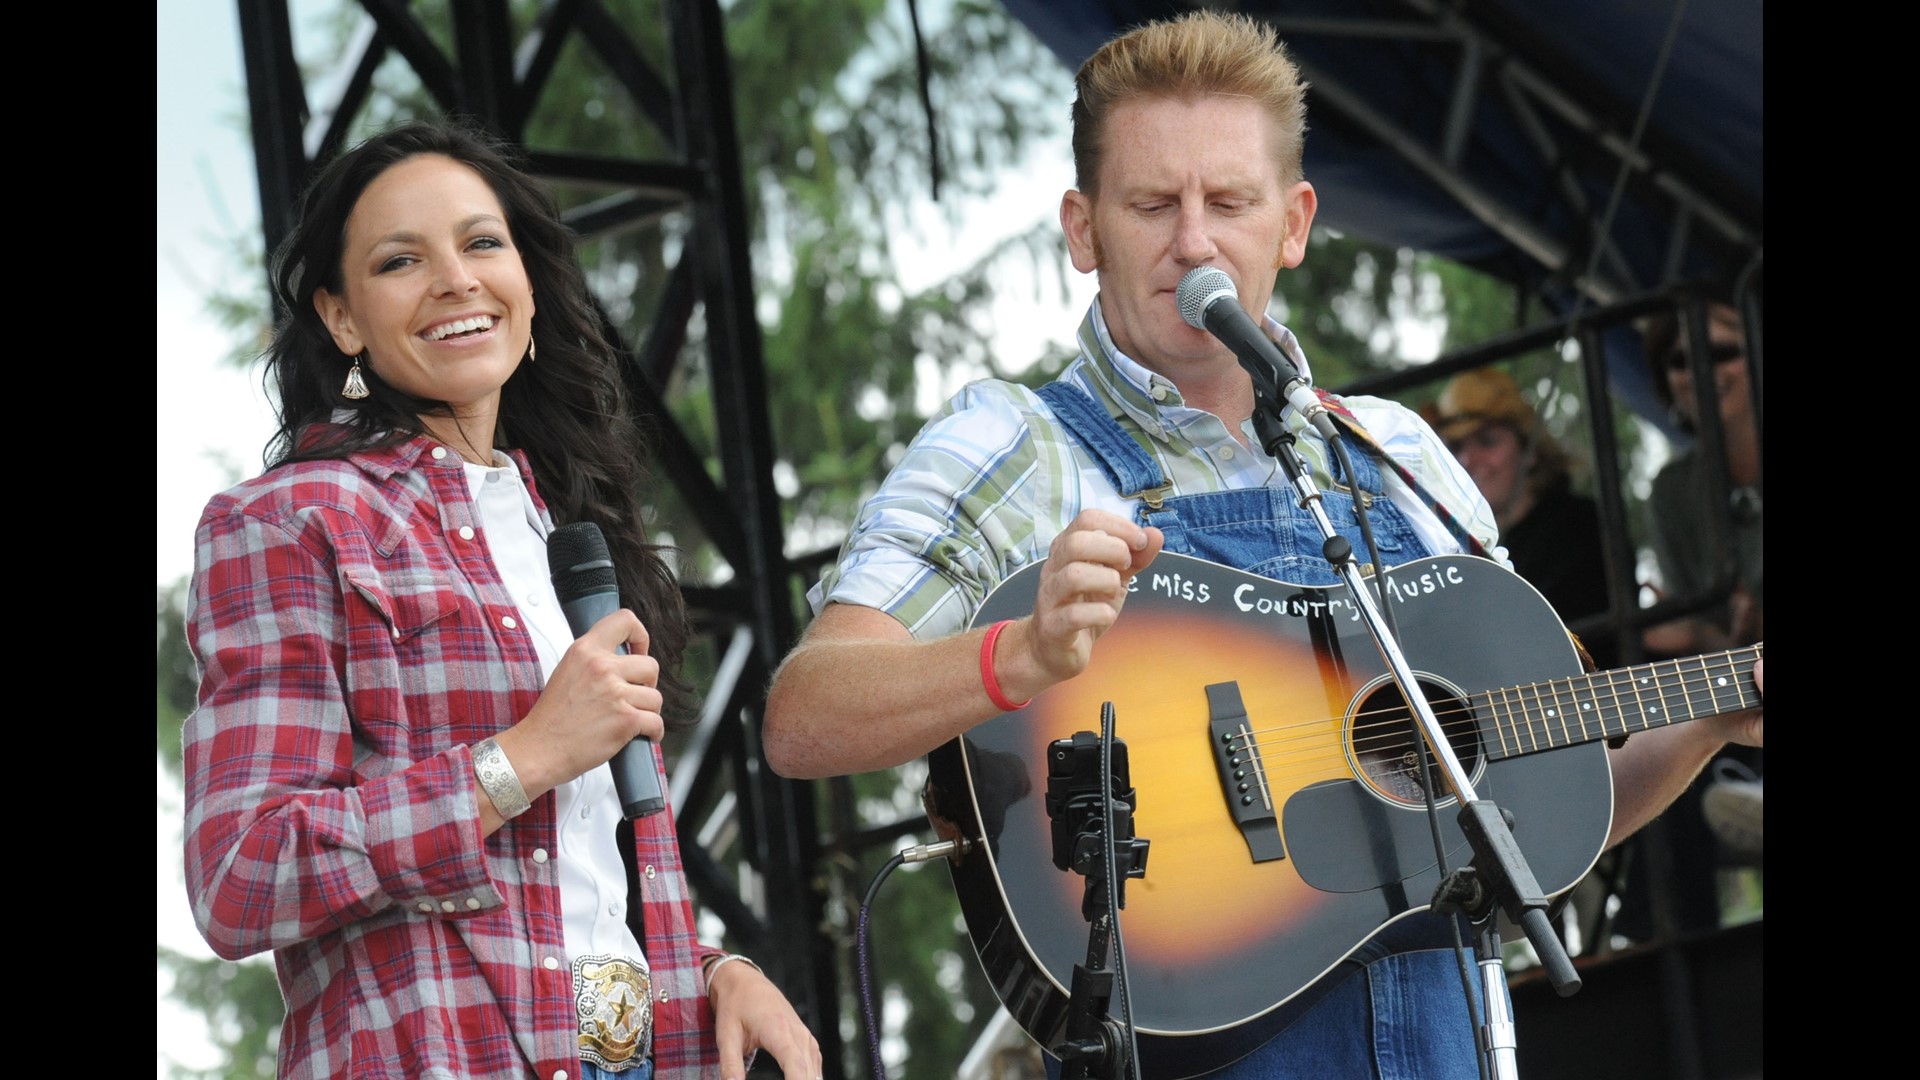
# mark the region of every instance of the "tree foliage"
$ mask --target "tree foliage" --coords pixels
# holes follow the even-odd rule
[[[275,973],[270,964],[258,958],[235,964],[209,956],[190,956],[162,945],[157,945],[156,970],[170,977],[172,997],[206,1018],[209,1038],[225,1063],[209,1070],[192,1070],[173,1063],[172,1074],[180,1080],[259,1080],[274,1076],[277,1026],[284,1011]],[[185,582],[157,589],[156,704],[156,753],[172,778],[179,779],[181,764],[181,725],[195,702],[196,676],[184,633]],[[182,882],[162,882],[161,888],[184,889]]]
[[[277,1026],[285,1012],[275,971],[269,964],[255,959],[234,964],[217,958],[191,957],[160,945],[157,949],[157,966],[171,975],[174,996],[197,1007],[207,1019],[211,1040],[224,1059],[224,1064],[203,1071],[174,1065],[172,1075],[179,1080],[266,1080],[276,1075]]]

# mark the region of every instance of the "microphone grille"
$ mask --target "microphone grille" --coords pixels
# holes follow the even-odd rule
[[[549,537],[547,548],[550,572],[557,597],[563,604],[596,593],[617,591],[617,581],[608,547],[601,529],[591,520],[560,525]]]
[[[1237,302],[1237,290],[1231,278],[1225,271],[1213,266],[1198,266],[1187,272],[1179,283],[1176,295],[1183,319],[1190,325],[1198,329],[1206,329],[1205,312],[1223,294]]]

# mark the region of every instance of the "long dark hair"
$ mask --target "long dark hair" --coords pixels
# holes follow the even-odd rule
[[[538,363],[521,363],[502,391],[494,445],[524,451],[556,524],[593,520],[604,532],[614,558],[622,602],[637,613],[649,630],[663,690],[673,696],[686,690],[679,669],[689,631],[684,601],[667,559],[671,549],[648,542],[639,491],[646,478],[641,434],[629,411],[614,349],[603,333],[575,254],[575,242],[548,187],[525,171],[519,151],[471,122],[456,119],[409,121],[374,135],[328,163],[311,181],[300,203],[297,225],[272,259],[272,286],[281,317],[265,354],[267,380],[276,390],[277,428],[264,453],[268,470],[294,461],[339,458],[359,450],[389,447],[424,432],[420,415],[453,415],[447,403],[414,398],[385,383],[362,364],[369,396],[355,402],[340,393],[352,358],[340,353],[312,301],[317,289],[343,293],[342,263],[348,218],[364,190],[390,167],[421,154],[442,155],[475,169],[498,197],[540,308],[532,327]],[[325,439],[302,439],[308,427],[329,421],[343,411],[351,417]]]

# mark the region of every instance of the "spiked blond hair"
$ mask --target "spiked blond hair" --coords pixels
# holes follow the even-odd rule
[[[1077,187],[1089,196],[1096,195],[1105,123],[1112,108],[1122,102],[1144,98],[1191,100],[1214,95],[1250,98],[1266,108],[1276,125],[1278,161],[1283,184],[1302,179],[1302,154],[1306,129],[1305,84],[1272,27],[1249,17],[1202,10],[1138,27],[1104,44],[1078,69],[1072,116],[1072,141]]]

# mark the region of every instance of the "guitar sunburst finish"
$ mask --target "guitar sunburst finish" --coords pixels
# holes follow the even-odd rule
[[[951,865],[957,893],[977,953],[1000,999],[1031,1037],[1050,1047],[1064,1035],[1074,965],[1085,961],[1089,928],[1081,912],[1086,878],[1055,868],[1045,799],[1048,746],[1079,731],[1099,731],[1102,704],[1114,703],[1116,737],[1128,745],[1135,835],[1151,844],[1145,877],[1127,880],[1121,922],[1141,1064],[1156,1076],[1196,1076],[1241,1057],[1296,1017],[1324,991],[1323,976],[1384,928],[1427,907],[1440,875],[1420,785],[1418,742],[1390,673],[1342,586],[1308,587],[1265,579],[1190,557],[1163,552],[1136,581],[1120,620],[1098,641],[1088,670],[930,754],[927,809],[942,833],[985,842]],[[1493,562],[1445,555],[1395,568],[1386,577],[1402,649],[1479,796],[1514,814],[1514,836],[1542,890],[1555,896],[1577,883],[1600,853],[1612,821],[1612,783],[1604,738],[1758,704],[1749,669],[1761,648],[1587,675],[1559,618],[1531,585]],[[1041,569],[1026,566],[986,599],[976,625],[1030,613]],[[1215,738],[1208,686],[1236,689],[1246,717],[1227,741]],[[1449,798],[1439,812],[1449,871],[1472,857]],[[1278,844],[1264,857],[1247,833],[1278,828]]]

